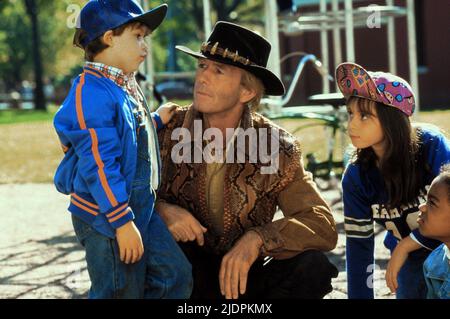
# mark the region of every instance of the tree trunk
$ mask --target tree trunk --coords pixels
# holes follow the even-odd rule
[[[38,12],[35,0],[25,0],[28,15],[30,16],[32,27],[32,36],[33,58],[35,78],[35,84],[34,97],[35,109],[42,110],[46,110],[46,102],[44,93],[43,82],[43,74],[42,61],[40,51],[40,44],[38,24],[38,18],[37,14]]]

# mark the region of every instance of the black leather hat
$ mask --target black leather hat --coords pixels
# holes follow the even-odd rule
[[[211,34],[206,42],[202,44],[200,52],[196,52],[184,46],[176,46],[177,49],[190,55],[197,58],[204,58],[231,65],[241,68],[248,71],[253,74],[261,80],[265,88],[265,93],[269,95],[283,95],[285,91],[284,85],[276,75],[266,68],[271,48],[270,43],[263,37],[248,29],[235,24],[219,20],[216,24]]]

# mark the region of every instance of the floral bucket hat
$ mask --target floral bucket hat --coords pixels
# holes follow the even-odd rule
[[[354,63],[347,62],[337,65],[335,76],[339,89],[347,100],[351,96],[356,96],[372,100],[396,108],[408,116],[413,114],[415,107],[415,98],[412,90],[409,84],[403,79],[390,73],[382,72],[373,72],[367,71],[362,67]]]

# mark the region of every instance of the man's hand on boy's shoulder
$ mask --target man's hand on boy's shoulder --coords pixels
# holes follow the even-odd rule
[[[179,106],[177,104],[170,102],[167,103],[159,107],[156,111],[160,117],[164,125],[166,125],[171,119],[175,113],[175,109]]]

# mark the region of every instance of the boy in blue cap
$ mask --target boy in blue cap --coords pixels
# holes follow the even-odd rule
[[[143,94],[136,82],[134,74],[147,55],[147,47],[143,38],[159,26],[165,16],[167,9],[166,3],[146,12],[133,0],[92,0],[85,5],[80,14],[74,44],[84,49],[86,62],[82,73],[75,81],[66,99],[54,118],[54,124],[65,155],[55,174],[55,184],[58,191],[71,196],[69,210],[72,214],[72,221],[77,238],[86,250],[86,261],[91,283],[89,298],[189,298],[192,288],[191,266],[154,209],[155,193],[160,183],[160,157],[155,127],[160,130],[171,118],[174,110],[169,107],[161,107],[155,113],[150,113]]]

